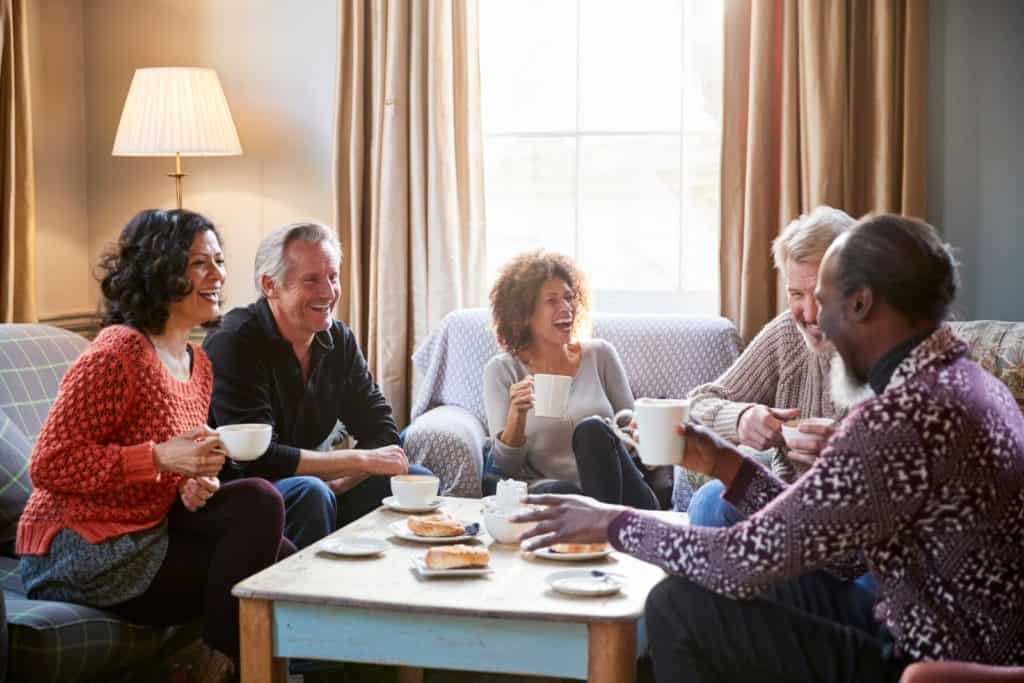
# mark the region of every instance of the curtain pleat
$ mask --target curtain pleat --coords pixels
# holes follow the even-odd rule
[[[924,216],[926,180],[927,0],[727,0],[725,7],[721,231],[721,313],[736,322],[742,336],[749,341],[783,304],[781,277],[771,268],[770,242],[792,218],[826,203],[856,216],[884,211]]]
[[[0,322],[35,322],[37,318],[34,263],[35,250],[34,235],[34,186],[28,69],[26,20],[24,0],[0,0],[0,115],[2,122],[2,142],[0,146],[0,172],[2,176],[2,189],[0,193]]]

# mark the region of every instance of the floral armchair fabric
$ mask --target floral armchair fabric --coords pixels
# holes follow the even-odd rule
[[[1024,323],[999,321],[979,320],[980,321],[953,322],[952,326],[955,332],[969,344],[969,357],[1007,385],[1020,407],[1024,412]]]

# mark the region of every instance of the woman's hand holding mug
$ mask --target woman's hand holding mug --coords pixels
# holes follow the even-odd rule
[[[153,457],[158,470],[174,472],[187,477],[214,476],[219,473],[225,461],[225,452],[217,432],[205,425],[201,425],[195,428],[154,446]]]
[[[514,411],[520,415],[524,415],[534,406],[534,397],[533,388],[534,378],[531,374],[521,381],[511,385],[509,389],[510,411]]]

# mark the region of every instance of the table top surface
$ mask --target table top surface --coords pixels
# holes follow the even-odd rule
[[[328,538],[365,537],[385,539],[389,547],[383,555],[366,558],[339,557],[322,551],[318,542],[236,585],[233,592],[238,597],[245,598],[435,614],[580,622],[609,622],[635,620],[641,616],[648,593],[666,574],[659,568],[617,551],[604,559],[575,562],[545,560],[520,550],[518,546],[498,544],[483,531],[480,499],[444,498],[441,510],[469,523],[480,522],[482,531],[478,542],[488,547],[494,572],[487,575],[421,578],[413,567],[414,558],[424,556],[430,545],[407,541],[393,535],[388,527],[394,522],[407,519],[410,515],[380,508],[334,533]],[[627,578],[620,593],[602,597],[574,597],[553,591],[544,580],[552,572],[578,568],[612,571]],[[676,517],[685,524],[683,514]]]

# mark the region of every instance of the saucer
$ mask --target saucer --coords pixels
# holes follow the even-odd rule
[[[439,537],[421,536],[414,533],[407,527],[407,520],[400,520],[391,523],[388,527],[391,533],[400,538],[413,542],[429,544],[461,542],[477,539],[479,534],[464,534],[456,536]]]
[[[546,547],[532,552],[535,556],[550,560],[572,562],[598,559],[606,557],[614,551],[609,547],[601,551],[580,553],[562,553],[556,552],[550,547]]]
[[[437,510],[443,503],[442,498],[436,498],[426,506],[405,506],[399,503],[396,496],[390,496],[382,499],[382,504],[386,507],[394,511],[407,513],[430,512]]]
[[[577,596],[603,596],[618,593],[626,583],[625,577],[621,575],[602,571],[580,569],[555,572],[545,577],[546,583],[554,590],[561,593]]]
[[[348,557],[363,557],[383,554],[388,548],[387,542],[381,539],[366,537],[343,537],[326,539],[320,543],[319,549],[330,554]]]
[[[423,578],[438,577],[471,576],[480,576],[489,574],[494,572],[493,568],[489,566],[485,567],[454,568],[439,569],[426,567],[425,561],[425,557],[413,557],[413,566],[418,574]]]

